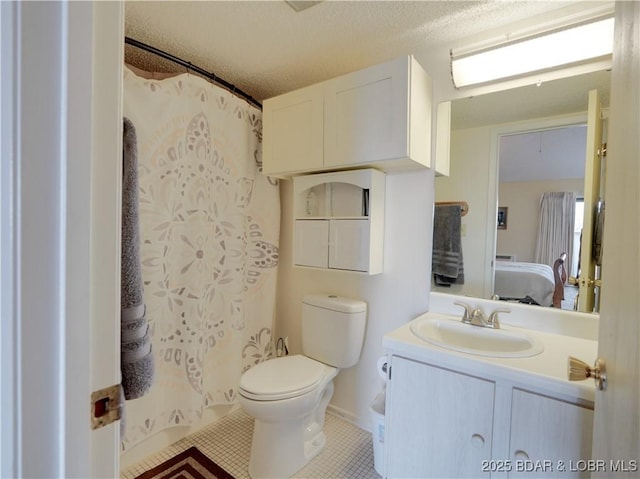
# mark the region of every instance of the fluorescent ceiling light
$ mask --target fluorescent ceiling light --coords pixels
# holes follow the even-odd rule
[[[607,18],[596,21],[540,35],[485,49],[478,52],[456,56],[452,50],[451,55],[451,69],[454,85],[458,88],[498,80],[518,77],[537,72],[549,71],[555,68],[573,65],[585,64],[611,56],[613,49],[614,18]]]

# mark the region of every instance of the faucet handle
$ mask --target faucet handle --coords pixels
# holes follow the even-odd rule
[[[463,313],[462,321],[466,322],[470,321],[473,315],[474,310],[472,306],[468,304],[461,301],[455,301],[454,304],[463,307],[465,310],[464,315]]]
[[[512,311],[509,309],[504,308],[500,309],[497,309],[492,312],[489,317],[486,323],[495,329],[499,329],[499,324],[498,314],[501,313],[509,313]]]

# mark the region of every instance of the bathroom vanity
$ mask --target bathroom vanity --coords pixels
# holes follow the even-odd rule
[[[506,325],[507,314],[497,330],[462,323],[460,314],[425,313],[402,327],[384,336],[383,343],[389,357],[385,428],[385,468],[387,477],[589,477],[587,461],[590,457],[595,387],[593,380],[574,382],[566,380],[568,355],[592,362],[597,355],[597,342],[593,339]]]

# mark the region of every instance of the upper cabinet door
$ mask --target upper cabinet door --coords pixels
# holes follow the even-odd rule
[[[408,57],[403,57],[396,60],[333,79],[326,84],[325,99],[325,166],[350,165],[408,156],[408,100],[409,78]]]
[[[265,100],[263,107],[263,171],[266,175],[284,172],[292,172],[312,170],[322,168],[323,164],[323,84],[317,84],[283,95]]]
[[[266,100],[263,105],[263,171],[266,175],[287,178],[305,173],[369,167],[385,171],[404,169],[417,169],[430,166],[431,140],[431,82],[425,71],[411,55],[394,60]]]

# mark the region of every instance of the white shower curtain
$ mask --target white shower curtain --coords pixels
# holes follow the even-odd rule
[[[546,192],[541,196],[538,235],[536,245],[535,262],[552,266],[562,253],[567,253],[567,261],[565,265],[567,271],[571,271],[571,262],[573,247],[575,220],[575,212],[576,194],[571,192]]]
[[[125,67],[124,76],[124,113],[135,125],[138,142],[140,230],[140,252],[147,316],[150,325],[156,372],[154,383],[147,396],[126,403],[126,432],[123,438],[123,451],[167,427],[195,424],[207,406],[235,403],[240,374],[252,365],[265,359],[271,352],[271,334],[274,318],[280,211],[278,183],[260,174],[262,113],[244,101],[198,77],[186,74],[163,80],[144,79]]]

